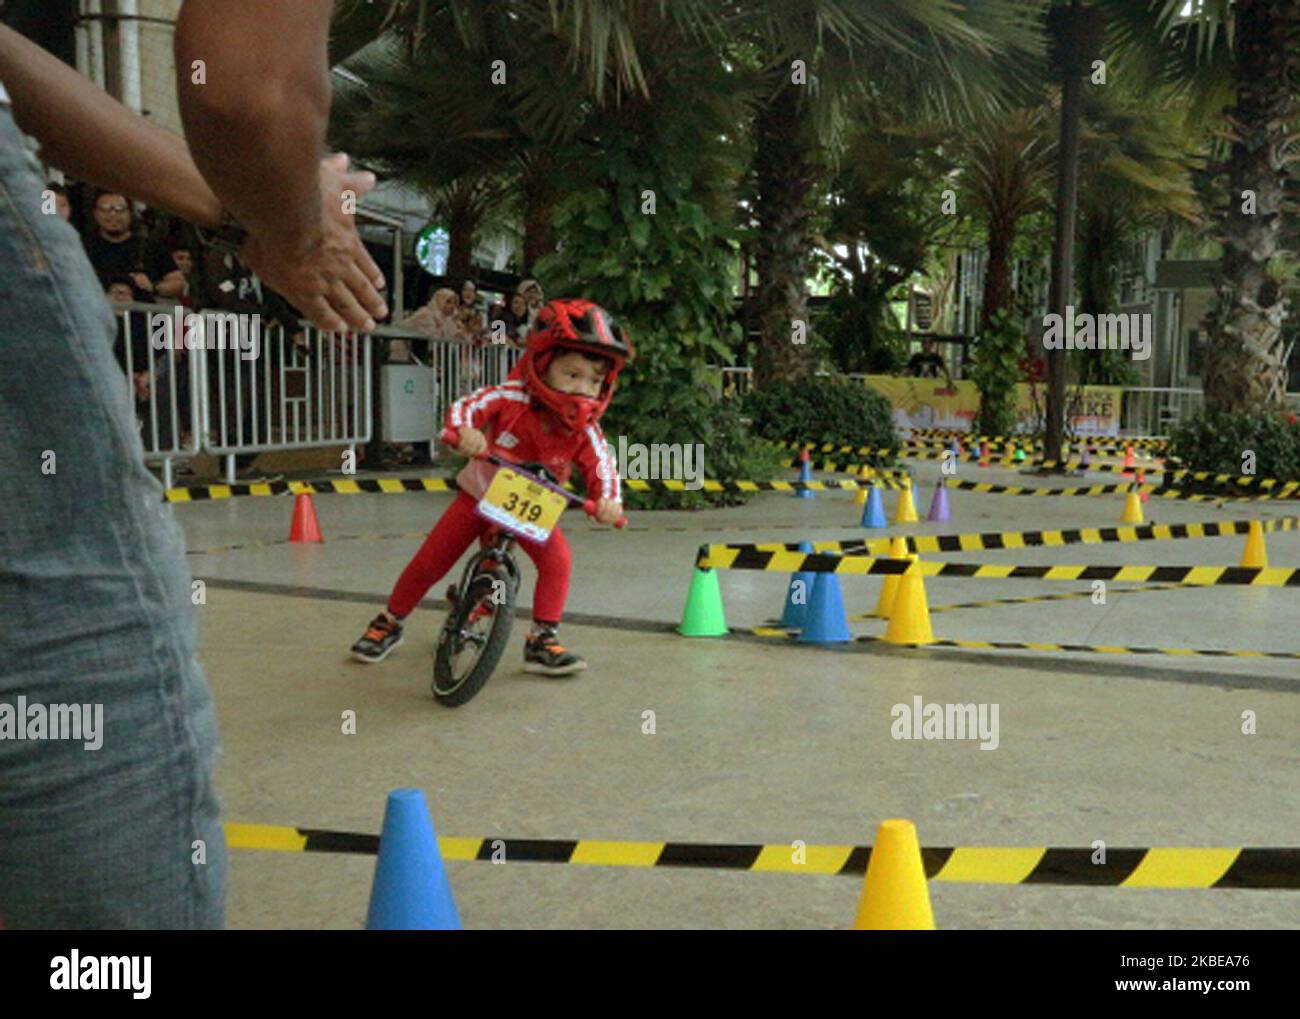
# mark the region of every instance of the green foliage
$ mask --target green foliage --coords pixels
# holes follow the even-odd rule
[[[729,360],[730,343],[738,331],[729,322],[736,244],[730,228],[708,212],[728,181],[720,118],[696,101],[694,117],[655,115],[653,108],[628,106],[594,115],[589,125],[600,146],[582,145],[581,154],[561,153],[568,179],[557,181],[557,191],[565,195],[555,208],[553,223],[560,250],[538,262],[537,273],[549,295],[584,296],[607,307],[627,328],[637,352],[602,426],[612,443],[622,434],[628,443],[703,444],[706,474],[716,480],[771,477],[756,440],[749,437],[732,408],[719,405],[707,365]],[[738,501],[734,493],[656,493],[633,499],[639,507],[687,507]],[[692,74],[677,74],[681,87],[692,87]]]
[[[897,326],[886,292],[864,276],[852,280],[836,279],[834,290],[815,323],[815,332],[825,340],[835,367],[840,371],[885,374],[894,372],[906,362],[906,339],[903,331]]]
[[[1020,361],[1024,348],[1024,336],[1014,313],[1004,309],[994,314],[989,327],[974,346],[969,376],[975,383],[981,395],[980,409],[974,425],[978,432],[989,435],[1008,435],[1014,433],[1016,421],[1016,383],[1020,381]]]
[[[1169,453],[1188,469],[1238,475],[1242,472],[1244,453],[1249,450],[1255,453],[1255,476],[1285,479],[1300,479],[1300,426],[1295,415],[1289,412],[1231,413],[1214,410],[1204,410],[1177,427],[1171,436]]]
[[[881,448],[897,447],[898,443],[893,424],[892,409],[888,401],[864,382],[834,377],[817,377],[809,382],[796,385],[772,383],[752,392],[745,398],[745,410],[752,419],[754,432],[770,440],[820,444],[830,443]]]
[[[1134,366],[1129,352],[1117,349],[1100,349],[1096,350],[1076,350],[1070,353],[1074,378],[1079,385],[1107,386],[1133,386],[1138,384],[1140,377]]]

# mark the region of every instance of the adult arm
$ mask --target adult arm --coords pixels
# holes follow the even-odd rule
[[[17,126],[40,142],[42,158],[76,178],[134,197],[205,227],[214,227],[221,221],[221,203],[198,170],[183,139],[168,132],[122,105],[93,83],[12,29],[0,24],[0,78],[11,98]]]
[[[187,0],[178,19],[175,43],[180,108],[193,158],[223,204],[251,234],[243,255],[258,275],[326,329],[369,329],[388,312],[378,292],[383,286],[383,276],[361,243],[342,191],[351,190],[357,199],[375,183],[370,175],[348,175],[346,156],[321,162],[331,98],[327,43],[332,0]]]

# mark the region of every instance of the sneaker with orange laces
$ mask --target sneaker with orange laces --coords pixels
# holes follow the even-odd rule
[[[586,669],[588,664],[582,657],[564,648],[559,642],[556,630],[552,627],[539,627],[525,641],[524,672],[550,676],[567,676]]]
[[[362,637],[351,646],[350,653],[354,659],[367,663],[376,663],[383,660],[393,650],[403,642],[403,628],[401,623],[390,620],[386,613],[380,613],[368,626]]]

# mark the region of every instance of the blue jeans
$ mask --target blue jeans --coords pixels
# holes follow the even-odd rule
[[[226,857],[213,780],[217,735],[212,699],[194,654],[195,620],[182,534],[144,462],[127,383],[113,356],[115,322],[76,233],[57,215],[42,213],[40,170],[23,145],[8,106],[0,103],[0,918],[8,928],[115,929],[217,928],[223,925]],[[39,717],[63,718],[59,734],[77,733],[69,710],[56,705],[85,706],[79,716],[93,727],[95,706],[103,713],[99,747],[84,728],[79,739],[36,738]],[[25,697],[25,733],[15,719]]]

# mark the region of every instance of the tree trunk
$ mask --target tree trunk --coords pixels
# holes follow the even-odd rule
[[[1286,256],[1281,247],[1283,190],[1287,178],[1286,153],[1296,111],[1293,82],[1300,76],[1300,10],[1292,0],[1238,0],[1235,9],[1237,104],[1228,112],[1234,135],[1225,169],[1229,185],[1227,203],[1216,211],[1218,238],[1225,249],[1215,277],[1216,303],[1203,321],[1207,337],[1203,378],[1206,407],[1235,414],[1282,406],[1286,375],[1281,326],[1287,312],[1280,283],[1270,273],[1270,261]],[[1247,209],[1253,193],[1254,214]]]
[[[454,282],[458,293],[461,282],[472,277],[474,243],[482,216],[467,192],[458,191],[450,198],[446,210],[447,214],[450,250],[448,257],[447,274]]]
[[[536,262],[557,250],[553,224],[553,213],[556,196],[549,177],[550,166],[544,161],[540,159],[530,165],[522,182],[523,227],[524,231],[522,275],[529,276],[534,275]]]
[[[755,243],[755,267],[758,284],[756,298],[760,335],[756,368],[757,382],[795,382],[807,376],[813,366],[808,343],[809,322],[806,287],[810,195],[818,175],[807,138],[809,128],[803,106],[803,88],[787,82],[757,118],[755,158],[757,235]],[[798,342],[797,323],[802,323],[805,342]]]
[[[988,233],[988,250],[985,272],[979,327],[981,333],[988,331],[992,319],[997,312],[1011,307],[1013,295],[1011,254],[1015,239],[1017,217],[994,212],[990,217]]]

